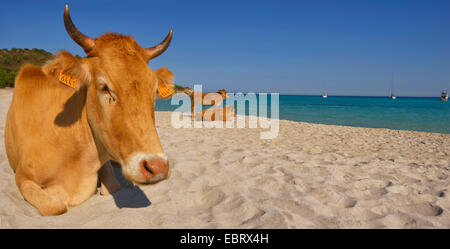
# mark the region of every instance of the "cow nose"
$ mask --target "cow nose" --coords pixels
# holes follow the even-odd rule
[[[153,159],[145,159],[141,160],[139,164],[142,174],[147,181],[147,182],[152,183],[163,179],[167,177],[169,167],[167,161],[163,159],[157,158]]]

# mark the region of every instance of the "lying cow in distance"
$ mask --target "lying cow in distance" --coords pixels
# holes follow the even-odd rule
[[[131,37],[113,33],[107,33],[95,39],[91,39],[80,32],[73,24],[66,4],[64,14],[64,21],[66,29],[71,38],[83,48],[89,57],[79,59],[64,51],[59,53],[57,57],[42,67],[27,65],[22,68],[16,79],[13,99],[8,112],[5,128],[5,143],[8,160],[15,173],[16,183],[23,197],[40,211],[41,215],[58,215],[66,212],[68,207],[81,204],[96,192],[98,178],[100,178],[103,192],[112,192],[120,187],[108,162],[112,160],[122,164],[122,173],[127,179],[137,183],[153,183],[167,178],[169,166],[156,130],[154,109],[147,106],[154,106],[157,87],[173,88],[174,75],[165,67],[152,72],[147,62],[165,52],[171,42],[172,30],[159,45],[151,48],[143,48]]]
[[[226,106],[226,107],[218,109],[211,108],[203,110],[202,113],[196,113],[195,119],[197,120],[210,121],[220,121],[220,120],[224,121],[228,121],[232,120],[232,118],[236,116],[236,114],[234,106]]]
[[[211,106],[215,105],[218,106],[222,104],[223,100],[227,98],[227,93],[225,89],[220,89],[216,92],[218,93],[201,93],[201,99],[197,100],[195,99],[197,94],[199,94],[199,92],[192,92],[191,96],[190,94],[191,101],[192,119],[194,119],[196,117],[195,110],[197,104],[201,104],[203,106]],[[213,94],[218,94],[222,97],[221,102],[216,103],[216,102],[213,98],[208,101],[205,101],[205,100],[208,96],[215,95]]]

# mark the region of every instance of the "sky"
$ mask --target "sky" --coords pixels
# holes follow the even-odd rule
[[[137,1],[75,0],[7,1],[1,0],[0,5],[0,48],[40,48],[55,53],[62,50],[85,56],[83,50],[71,40],[64,29],[63,18],[64,4],[68,4],[74,24],[85,34],[94,38],[111,31],[133,36],[142,47],[152,47],[161,41],[172,27],[174,33],[171,45],[165,53],[149,62],[149,66],[153,69],[166,66],[174,73],[177,84],[191,87],[195,84],[202,84],[204,92],[225,88],[230,92],[260,92],[303,95],[320,94],[324,91],[329,95],[383,96],[389,94],[391,77],[394,72],[394,91],[397,96],[439,96],[444,87],[450,91],[450,0],[373,0],[257,1],[245,0],[197,1],[193,0]]]

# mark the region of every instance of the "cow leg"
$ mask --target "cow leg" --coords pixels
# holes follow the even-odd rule
[[[25,199],[27,201],[39,210],[40,213],[44,216],[50,216],[63,214],[67,211],[67,207],[57,194],[50,194],[46,189],[42,189],[39,185],[34,182],[30,180],[24,180],[17,182],[17,184],[22,195]]]
[[[120,184],[116,178],[114,174],[112,166],[110,162],[107,162],[106,164],[101,167],[98,173],[101,184],[101,186],[100,191],[101,195],[108,195],[120,190]]]

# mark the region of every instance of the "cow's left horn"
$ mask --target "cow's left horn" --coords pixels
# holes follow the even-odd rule
[[[171,42],[173,32],[172,29],[171,29],[169,33],[161,43],[153,47],[145,49],[146,53],[146,57],[147,61],[160,55],[168,48]]]
[[[89,53],[95,46],[95,41],[91,38],[83,34],[76,28],[71,19],[69,11],[68,5],[65,5],[64,18],[64,22],[66,30],[72,39],[73,40],[83,48],[86,53]]]

